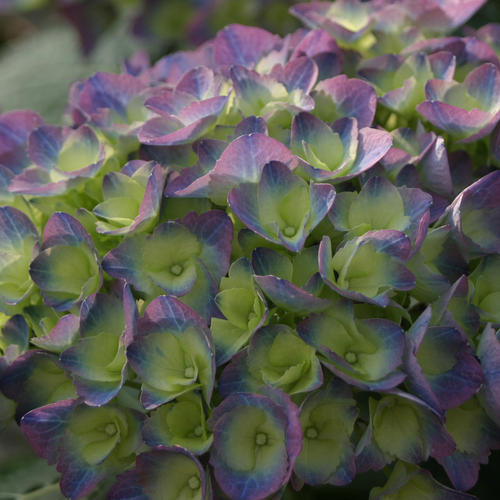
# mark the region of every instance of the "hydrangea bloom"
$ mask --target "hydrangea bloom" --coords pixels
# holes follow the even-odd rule
[[[276,499],[328,485],[371,498],[473,499],[481,468],[500,447],[500,285],[500,224],[498,31],[491,25],[465,37],[446,35],[466,21],[483,2],[374,0],[370,2],[338,0],[293,5],[292,12],[308,26],[282,38],[259,27],[231,24],[197,49],[169,54],[151,66],[141,54],[126,62],[122,74],[99,73],[71,87],[65,126],[46,125],[36,113],[15,110],[0,117],[0,426],[15,418],[35,451],[57,469],[62,494],[76,500],[91,495],[113,499]],[[432,477],[449,477],[447,486]]]

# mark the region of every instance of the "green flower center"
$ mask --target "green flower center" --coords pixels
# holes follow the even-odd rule
[[[203,435],[203,430],[201,426],[197,426],[194,430],[193,432],[195,436],[200,437]]]
[[[267,434],[260,432],[258,433],[257,433],[255,437],[255,441],[256,445],[261,446],[265,445],[267,443],[268,439],[268,438]]]
[[[285,236],[289,237],[293,237],[296,233],[296,228],[292,226],[288,226],[284,229],[283,233],[284,231]]]
[[[348,363],[353,364],[357,362],[357,354],[353,352],[350,351],[345,354],[345,358]]]
[[[112,436],[116,434],[117,430],[116,425],[113,423],[109,423],[104,427],[104,431],[107,435]]]
[[[182,265],[178,264],[175,264],[170,267],[170,271],[173,275],[177,276],[181,275],[184,269]]]
[[[199,489],[199,488],[201,484],[200,478],[194,475],[190,477],[188,481],[188,486],[193,490]]]
[[[306,438],[311,439],[315,439],[318,437],[318,433],[317,429],[313,426],[306,428],[305,434]]]
[[[184,377],[189,379],[194,377],[195,372],[193,367],[187,367],[184,371]]]

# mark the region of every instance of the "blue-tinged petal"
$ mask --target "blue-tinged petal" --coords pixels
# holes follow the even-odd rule
[[[46,125],[38,128],[31,133],[29,139],[29,156],[33,163],[45,169],[50,169],[56,167],[57,165],[59,153],[64,142],[64,132],[63,128]]]
[[[212,413],[209,422],[214,432],[214,441],[211,451],[210,462],[213,467],[216,480],[226,495],[233,499],[250,500],[263,499],[274,493],[287,483],[300,448],[300,426],[296,407],[287,399],[288,405],[284,406],[274,398],[255,394],[240,393],[228,396]]]
[[[198,215],[194,212],[189,213],[181,222],[195,235],[196,235],[201,246],[201,250],[199,257],[216,280],[219,281],[222,277],[226,275],[229,268],[232,247],[233,229],[233,225],[230,218],[224,213],[218,210],[211,210]]]
[[[327,31],[320,29],[307,31],[304,36],[295,47],[290,58],[293,59],[296,57],[307,56],[311,58],[316,62],[319,72],[318,78],[320,81],[341,73],[343,61],[343,55],[341,50],[334,39]]]
[[[498,449],[500,445],[500,432],[498,428],[488,417],[479,403],[474,397],[458,407],[446,412],[446,428],[456,442],[456,450],[450,455],[438,458],[438,462],[444,467],[453,485],[460,490],[469,490],[476,484],[479,474],[480,464],[487,464],[491,449]]]
[[[36,228],[28,217],[18,209],[8,206],[0,207],[0,297],[6,304],[15,305],[22,301],[32,291],[33,283],[29,275],[29,263],[37,253],[39,237]]]
[[[360,237],[346,241],[336,252],[332,258],[330,238],[324,236],[320,245],[318,254],[319,260],[319,269],[321,276],[327,285],[335,291],[348,298],[378,305],[385,307],[389,301],[389,295],[392,289],[409,290],[415,287],[415,276],[401,263],[408,258],[411,242],[402,232],[394,230],[382,230],[380,231],[369,231]]]
[[[412,463],[417,463],[427,460],[429,456],[439,458],[450,455],[455,450],[455,442],[445,428],[440,418],[422,401],[398,390],[394,390],[395,395],[385,396],[376,403],[376,408],[373,414],[373,437],[378,446],[390,456]]]
[[[408,340],[405,355],[405,370],[408,375],[406,382],[408,388],[427,403],[437,412],[443,414],[444,410],[458,406],[475,394],[483,381],[483,376],[481,367],[472,352],[464,335],[457,329],[453,327],[437,326],[429,326],[432,308],[428,307],[412,326],[408,333]]]
[[[500,189],[500,172],[495,171],[481,178],[466,188],[457,196],[448,209],[451,228],[455,237],[460,243],[464,249],[474,255],[481,255],[500,252],[500,206],[498,193]]]
[[[25,414],[21,420],[21,429],[36,452],[42,457],[46,459],[49,464],[54,464],[57,460],[59,442],[63,435],[69,422],[73,410],[77,403],[77,399],[65,399],[60,401],[36,408]]]
[[[352,304],[347,301],[341,301],[325,313],[311,315],[297,325],[297,330],[302,339],[310,345],[316,348],[322,355],[322,361],[325,366],[339,377],[351,384],[367,390],[387,390],[396,386],[404,380],[405,375],[397,369],[402,361],[405,340],[402,329],[395,323],[384,319],[376,318],[356,320],[353,315]]]
[[[149,500],[149,498],[144,492],[142,487],[139,482],[136,469],[130,469],[117,476],[117,482],[112,485],[107,494],[109,500]]]
[[[190,94],[200,101],[209,97],[212,97],[219,94],[220,84],[221,84],[220,80],[211,69],[205,66],[199,66],[185,73],[181,80],[176,84],[175,90]]]
[[[496,424],[500,426],[500,373],[498,369],[500,361],[500,342],[498,338],[498,334],[491,325],[487,325],[481,335],[477,350],[477,354],[480,360],[485,380],[484,384],[479,393],[479,398],[487,414]]]
[[[39,350],[30,350],[15,359],[3,372],[0,384],[1,391],[9,398],[17,402],[16,418],[20,419],[23,415],[32,409],[64,399],[76,397],[76,393],[70,379],[64,371],[62,366],[57,357]]]
[[[9,346],[16,346],[20,354],[27,350],[29,339],[29,327],[23,315],[17,314],[7,320],[1,329],[0,336],[0,348],[4,351]]]
[[[275,160],[285,164],[292,170],[296,167],[297,161],[288,148],[278,141],[266,135],[257,133],[237,137],[224,151],[206,180],[209,188],[210,198],[215,202],[224,206],[227,202],[227,195],[232,188],[246,182],[251,182],[255,183],[259,181],[264,166],[271,161]]]
[[[34,337],[31,339],[31,343],[38,347],[42,348],[49,351],[59,353],[68,348],[75,342],[80,330],[80,322],[79,317],[72,314],[68,314],[61,317],[54,328],[47,334],[40,337]]]
[[[218,32],[214,42],[214,59],[216,64],[223,70],[237,64],[246,67],[251,67],[257,63],[261,57],[275,48],[281,41],[279,36],[274,35],[263,29],[235,24],[231,24]]]
[[[343,117],[349,117],[356,118],[360,128],[369,127],[372,125],[375,114],[377,102],[377,96],[375,90],[372,85],[362,80],[354,78],[350,79],[345,75],[339,75],[322,81],[316,86],[314,96],[317,106],[315,111],[322,120],[326,122],[333,122],[337,119]]]
[[[192,309],[173,297],[161,296],[149,303],[143,318],[138,321],[138,335],[127,348],[127,357],[131,366],[141,378],[143,382],[141,400],[146,408],[152,409],[184,393],[200,388],[206,401],[209,401],[213,389],[215,368],[214,355],[209,331],[204,320],[195,313]]]
[[[14,174],[18,174],[30,163],[27,144],[30,133],[39,127],[44,125],[43,119],[36,112],[25,110],[16,110],[2,114],[0,118],[0,164],[2,164]]]
[[[304,314],[310,312],[319,312],[328,308],[330,304],[329,300],[318,297],[299,287],[290,281],[270,275],[264,276],[255,276],[255,280],[266,296],[277,306],[289,311],[292,311],[298,314]]]

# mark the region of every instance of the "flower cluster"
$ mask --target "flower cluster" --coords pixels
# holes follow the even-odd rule
[[[16,419],[34,449],[60,472],[60,488],[65,497],[77,500],[106,484],[108,499],[276,499],[288,488],[322,485],[346,486],[366,471],[392,470],[386,484],[372,488],[369,499],[396,498],[470,499],[481,466],[500,445],[500,177],[500,26],[491,24],[465,37],[447,35],[470,17],[485,0],[372,1],[340,0],[297,4],[290,11],[308,26],[283,38],[256,27],[230,24],[198,49],[170,54],[151,66],[138,56],[119,74],[98,73],[71,86],[65,126],[50,126],[33,111],[15,111],[0,115],[0,404],[6,415]],[[452,487],[437,482],[423,464],[431,457],[445,470]]]

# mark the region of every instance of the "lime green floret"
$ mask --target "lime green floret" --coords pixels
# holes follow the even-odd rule
[[[227,435],[230,440],[227,445],[220,448],[223,460],[231,469],[242,472],[248,472],[256,470],[263,470],[273,467],[283,457],[285,439],[284,430],[274,422],[266,412],[259,408],[245,406],[236,408],[231,411],[230,420],[227,430]]]
[[[29,293],[33,285],[29,272],[30,263],[33,258],[33,252],[36,241],[34,237],[28,236],[23,241],[22,248],[12,252],[7,249],[2,249],[0,244],[0,296],[8,302],[15,303],[19,301]]]
[[[375,297],[391,287],[390,280],[389,266],[391,262],[390,256],[376,252],[372,243],[368,243],[358,246],[355,239],[347,242],[341,249],[337,251],[333,257],[332,264],[334,270],[337,274],[336,283],[341,288],[361,293],[368,297]]]

